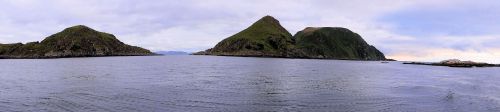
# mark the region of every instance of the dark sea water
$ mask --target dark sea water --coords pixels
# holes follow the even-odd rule
[[[117,112],[134,111],[149,112],[158,111],[162,112],[169,111],[310,111],[314,112],[329,111],[359,111],[363,112],[382,111],[454,112],[491,111],[500,111],[500,68],[457,68],[411,65],[404,65],[399,62],[393,62],[385,64],[379,62],[327,60],[261,58],[199,56],[152,56],[148,57],[110,57],[88,58],[47,59],[37,60],[0,60],[0,111],[106,111]]]

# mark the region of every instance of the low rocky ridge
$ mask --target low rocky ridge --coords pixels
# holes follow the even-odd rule
[[[362,60],[387,60],[383,54],[373,46],[366,43],[361,37],[361,36],[345,28],[323,27],[311,27],[307,28],[293,36],[284,28],[280,24],[278,20],[270,16],[266,16],[253,24],[248,28],[234,35],[219,42],[214,48],[196,53],[193,55],[208,55],[231,56],[265,57],[301,58],[330,59]]]
[[[408,64],[423,65],[440,66],[457,67],[500,67],[500,65],[498,64],[492,64],[480,62],[468,61],[463,61],[456,59],[448,59],[450,60],[446,60],[439,62],[432,63],[424,62],[406,62],[402,64]]]
[[[127,45],[120,41],[113,35],[108,33],[100,32],[83,25],[79,25],[77,26],[69,27],[58,33],[52,35],[40,42],[32,42],[24,44],[20,43],[12,44],[0,44],[0,58],[53,58],[76,57],[87,57],[110,56],[136,56],[155,55],[151,51],[139,47]]]

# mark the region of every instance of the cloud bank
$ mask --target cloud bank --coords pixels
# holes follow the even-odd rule
[[[358,0],[229,0],[150,0],[146,1],[128,0],[33,0],[0,0],[0,43],[7,43],[37,41],[42,39],[69,26],[83,24],[98,30],[115,34],[118,38],[126,43],[141,46],[154,51],[165,50],[179,50],[192,52],[207,49],[213,46],[221,40],[232,35],[245,28],[263,16],[271,15],[279,19],[283,26],[293,34],[308,26],[323,26],[346,27],[360,34],[369,43],[374,45],[391,58],[402,60],[427,61],[433,61],[451,58],[467,59],[489,62],[500,62],[494,58],[500,57],[499,50],[500,34],[495,31],[500,31],[500,23],[495,21],[499,16],[499,6],[497,1],[478,0],[474,1],[460,0],[381,0],[374,1]]]

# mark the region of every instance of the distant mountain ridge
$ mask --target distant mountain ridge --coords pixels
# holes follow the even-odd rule
[[[140,56],[151,55],[155,54],[146,49],[134,46],[127,45],[120,41],[113,35],[108,33],[100,32],[83,25],[78,25],[71,27],[67,28],[60,32],[52,35],[48,37],[40,42],[32,42],[25,44],[20,43],[12,44],[0,44],[0,58],[53,58],[76,57],[85,57],[108,56]]]
[[[168,55],[187,55],[192,54],[187,52],[181,51],[158,51],[154,53],[157,53],[155,54]]]
[[[281,25],[278,20],[270,16],[265,16],[246,29],[221,41],[213,48],[193,54],[198,55],[208,55],[231,56],[267,57],[299,58],[331,59],[362,60],[387,60],[382,52],[373,46],[368,44],[361,36],[345,28],[335,27],[310,27],[298,32],[293,36],[284,28]]]

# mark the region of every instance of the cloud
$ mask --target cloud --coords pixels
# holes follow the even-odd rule
[[[498,7],[500,6],[500,2],[495,1],[489,2],[484,2],[472,1],[465,4],[457,4],[453,7],[438,7],[416,8],[408,8],[403,10],[399,10],[385,15],[380,20],[387,24],[392,24],[395,26],[392,30],[400,34],[418,36],[431,36],[436,34],[443,35],[481,35],[495,33],[500,29],[500,23],[496,20],[500,17]]]
[[[478,60],[486,62],[493,62],[500,63],[495,57],[500,57],[499,51],[500,45],[494,43],[500,42],[500,35],[479,35],[477,36],[434,36],[433,38],[423,39],[395,41],[393,42],[384,42],[386,46],[391,48],[392,51],[385,54],[390,58],[411,61],[411,60],[418,61],[436,61],[453,58],[457,59],[468,60]]]
[[[435,62],[447,59],[471,60],[480,62],[499,63],[500,63],[500,59],[497,57],[500,57],[500,49],[494,48],[483,49],[483,51],[479,51],[470,49],[466,50],[458,50],[447,48],[430,48],[432,49],[428,49],[422,50],[418,52],[400,52],[392,54],[391,57],[403,60],[411,60],[418,61],[431,62]]]
[[[413,40],[392,41],[383,41],[384,45],[389,47],[390,51],[386,53],[389,57],[402,60],[419,60],[417,61],[431,60],[436,61],[449,58],[455,58],[467,60],[481,60],[487,62],[500,62],[494,58],[500,57],[500,55],[494,53],[499,51],[494,49],[500,48],[500,45],[494,43],[500,43],[500,32],[496,32],[500,29],[500,23],[496,22],[496,18],[499,18],[498,11],[498,4],[490,1],[481,0],[479,1],[463,1],[445,6],[439,5],[428,5],[424,8],[420,7],[408,7],[404,9],[391,12],[386,14],[378,19],[379,23],[390,26],[384,30],[394,34],[407,36],[413,38]]]
[[[212,47],[218,42],[220,37],[226,37],[231,36],[220,32],[226,30],[226,28],[230,28],[230,24],[225,24],[218,22],[214,23],[207,23],[195,25],[187,27],[185,26],[171,27],[152,33],[146,33],[145,35],[137,34],[128,35],[124,35],[123,38],[131,41],[131,43],[143,45],[153,50],[161,50],[167,48],[178,50],[191,51],[197,51],[201,49],[206,49]],[[141,38],[134,38],[136,37],[143,37]]]
[[[167,1],[163,0],[156,0],[145,2],[129,0],[110,0],[106,1],[98,0],[49,0],[45,1],[27,0],[20,1],[0,1],[6,7],[1,7],[0,36],[3,40],[2,43],[35,41],[73,25],[83,24],[102,31],[113,33],[127,43],[136,43],[147,48],[158,50],[177,50],[181,48],[171,46],[184,46],[191,41],[195,41],[204,38],[210,38],[214,40],[221,40],[243,29],[261,17],[267,15],[273,15],[282,21],[283,25],[289,29],[292,33],[296,32],[307,26],[343,26],[350,27],[363,26],[363,24],[350,24],[357,23],[368,16],[376,15],[377,11],[382,10],[390,10],[391,7],[380,8],[376,7],[389,1],[374,2],[369,6],[358,5],[361,1],[346,2],[344,1],[307,1],[303,0],[287,1],[271,1],[263,0],[257,1],[235,0],[218,1],[208,0]],[[168,40],[177,42],[172,42],[167,45],[156,42],[139,42],[139,40]],[[196,35],[201,36],[209,32],[221,32],[216,35],[208,35],[201,37],[185,38]],[[198,28],[205,25],[221,26],[225,27],[214,30],[210,27]],[[207,41],[204,45],[213,45],[218,41]],[[201,50],[206,48],[197,47],[189,49],[196,49]],[[169,34],[161,33],[169,30]],[[401,4],[407,4],[404,2],[397,2]]]
[[[379,0],[375,1],[359,0],[254,0],[151,0],[147,1],[127,0],[47,0],[43,1],[31,0],[5,0],[0,2],[0,43],[4,43],[38,41],[69,26],[83,24],[98,30],[115,34],[118,38],[126,43],[144,47],[155,51],[162,50],[172,50],[197,51],[207,49],[215,45],[219,41],[244,29],[263,16],[271,15],[279,19],[283,26],[293,34],[298,31],[310,26],[323,26],[346,27],[360,34],[369,43],[374,45],[392,58],[401,59],[411,59],[420,60],[419,56],[431,54],[439,57],[439,53],[419,52],[425,50],[447,49],[459,53],[474,53],[468,51],[477,51],[486,55],[494,50],[483,50],[498,47],[495,43],[500,41],[496,39],[497,35],[492,31],[498,31],[498,26],[495,20],[498,11],[495,5],[489,5],[490,1],[482,0],[478,1],[460,0]],[[457,25],[466,25],[468,29]],[[411,58],[400,58],[404,55]],[[440,23],[436,25],[432,23]]]

